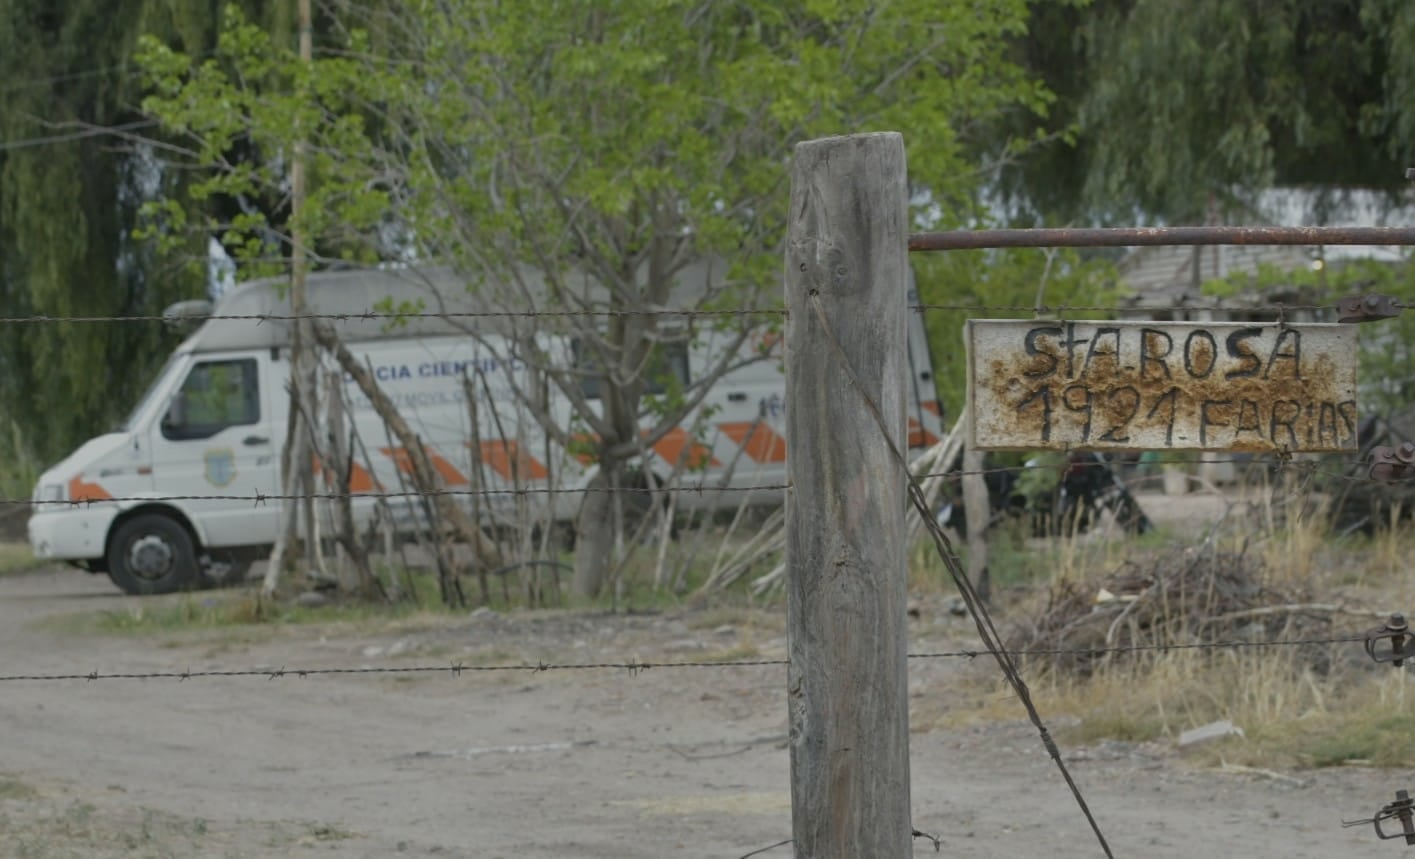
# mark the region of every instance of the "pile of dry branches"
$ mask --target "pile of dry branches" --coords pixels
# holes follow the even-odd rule
[[[1310,603],[1305,588],[1266,582],[1261,561],[1245,553],[1224,551],[1207,544],[1163,552],[1142,561],[1130,560],[1097,581],[1064,580],[1049,590],[1038,609],[1020,623],[1008,640],[1009,650],[1033,652],[1029,659],[1040,659],[1062,671],[1087,675],[1107,661],[1129,660],[1171,648],[1217,643],[1309,640],[1330,638],[1333,613],[1344,611],[1340,606]],[[1328,648],[1314,645],[1302,648],[1301,658],[1317,670],[1326,669]]]

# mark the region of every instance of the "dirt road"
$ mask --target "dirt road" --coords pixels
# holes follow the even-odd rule
[[[0,855],[17,857],[456,856],[572,859],[578,857],[735,857],[791,837],[782,666],[678,670],[533,672],[121,681],[6,682],[0,685]],[[52,571],[0,579],[0,674],[447,664],[480,664],[637,658],[642,660],[785,655],[779,625],[769,618],[725,623],[709,611],[638,616],[474,615],[447,624],[358,638],[338,629],[273,630],[263,642],[217,636],[96,637],[65,632],[44,619],[78,611],[127,610],[134,605],[103,580],[77,572]],[[1064,751],[1118,857],[1373,857],[1399,854],[1401,842],[1378,842],[1370,828],[1342,829],[1340,818],[1366,816],[1406,784],[1406,773],[1348,770],[1259,775],[1195,770],[1169,746],[1106,745]],[[1031,729],[1009,723],[915,733],[911,761],[915,826],[941,837],[943,856],[1009,857],[1042,852],[1055,859],[1102,855]],[[955,660],[916,660],[911,666],[912,698],[922,726],[948,702],[955,672],[984,669]],[[962,622],[924,620],[915,650],[967,641]],[[934,855],[933,845],[919,841],[915,855]],[[762,855],[790,856],[785,846]]]

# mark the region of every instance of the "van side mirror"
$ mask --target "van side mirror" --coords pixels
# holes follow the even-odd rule
[[[187,423],[187,398],[185,392],[179,392],[173,397],[163,421],[163,426],[178,429],[186,427]]]

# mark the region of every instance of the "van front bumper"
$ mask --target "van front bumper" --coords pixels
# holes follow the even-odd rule
[[[36,512],[29,518],[27,526],[30,545],[35,558],[42,560],[89,560],[104,557],[108,530],[118,512],[115,507],[105,505],[68,507]]]

